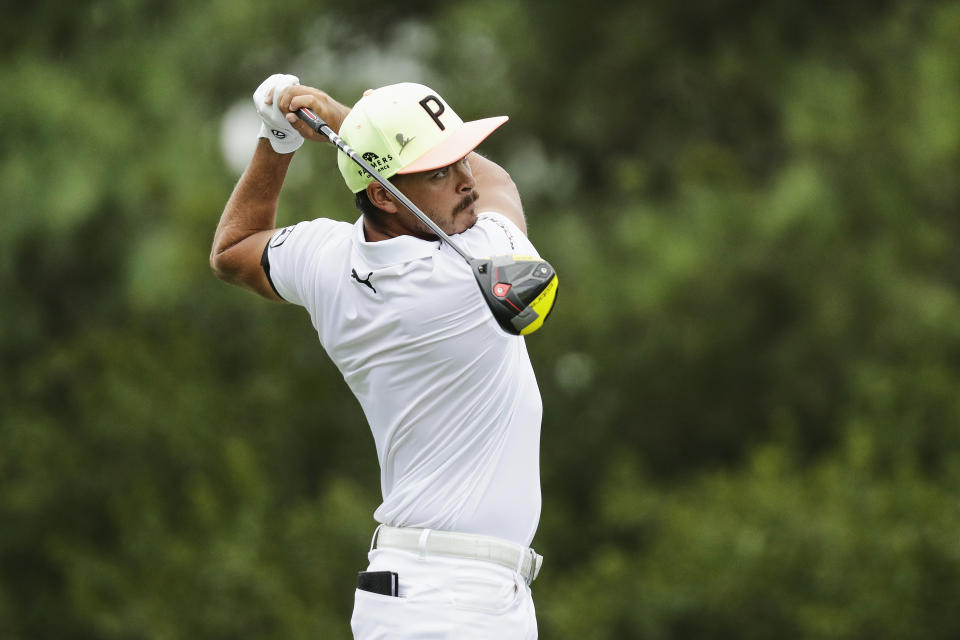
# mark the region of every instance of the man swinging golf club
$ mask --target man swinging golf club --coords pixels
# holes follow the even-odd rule
[[[351,623],[355,638],[537,638],[537,629],[530,588],[542,560],[530,546],[540,517],[539,454],[541,399],[522,335],[538,328],[553,306],[557,277],[528,240],[519,194],[506,171],[472,150],[508,118],[500,117],[464,123],[436,91],[420,84],[401,83],[366,92],[351,110],[291,75],[273,75],[254,92],[254,102],[263,122],[257,149],[227,203],[215,235],[210,260],[216,276],[273,300],[293,302],[307,308],[322,344],[362,406],[373,435],[380,464],[383,501],[373,516],[381,525],[374,530],[367,570],[359,574]],[[290,160],[305,139],[337,143],[339,170],[363,215],[353,224],[322,218],[275,230],[277,201]]]

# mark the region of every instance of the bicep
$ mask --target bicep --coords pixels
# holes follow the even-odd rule
[[[470,164],[471,170],[477,183],[477,189],[479,196],[477,203],[477,211],[492,211],[499,212],[509,219],[525,234],[527,233],[524,214],[518,189],[509,174],[502,167],[473,151],[468,157]]]
[[[270,281],[261,261],[268,243],[276,230],[272,229],[257,232],[247,236],[233,245],[217,254],[211,256],[211,266],[218,277],[228,282],[248,289],[267,299],[282,302],[283,298],[278,295]]]

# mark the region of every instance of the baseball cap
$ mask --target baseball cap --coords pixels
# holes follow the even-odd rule
[[[506,115],[465,122],[450,107],[437,92],[426,86],[414,83],[400,83],[366,91],[342,123],[339,133],[340,137],[384,177],[432,170],[452,164],[465,156],[496,129],[509,119]],[[374,179],[344,154],[338,154],[338,167],[349,189],[356,194],[366,188]]]

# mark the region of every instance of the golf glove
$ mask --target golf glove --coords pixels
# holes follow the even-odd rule
[[[259,137],[268,139],[272,147],[277,153],[286,154],[296,151],[303,143],[304,139],[285,118],[277,106],[276,98],[279,93],[288,86],[300,83],[297,76],[286,74],[274,74],[267,78],[257,89],[252,96],[257,111],[263,121],[259,133]],[[265,103],[266,97],[272,88],[274,100],[269,105]]]

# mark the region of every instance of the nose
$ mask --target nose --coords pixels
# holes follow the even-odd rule
[[[457,162],[454,169],[457,171],[457,191],[463,193],[468,193],[476,188],[476,182],[472,173],[469,163],[465,161]]]

